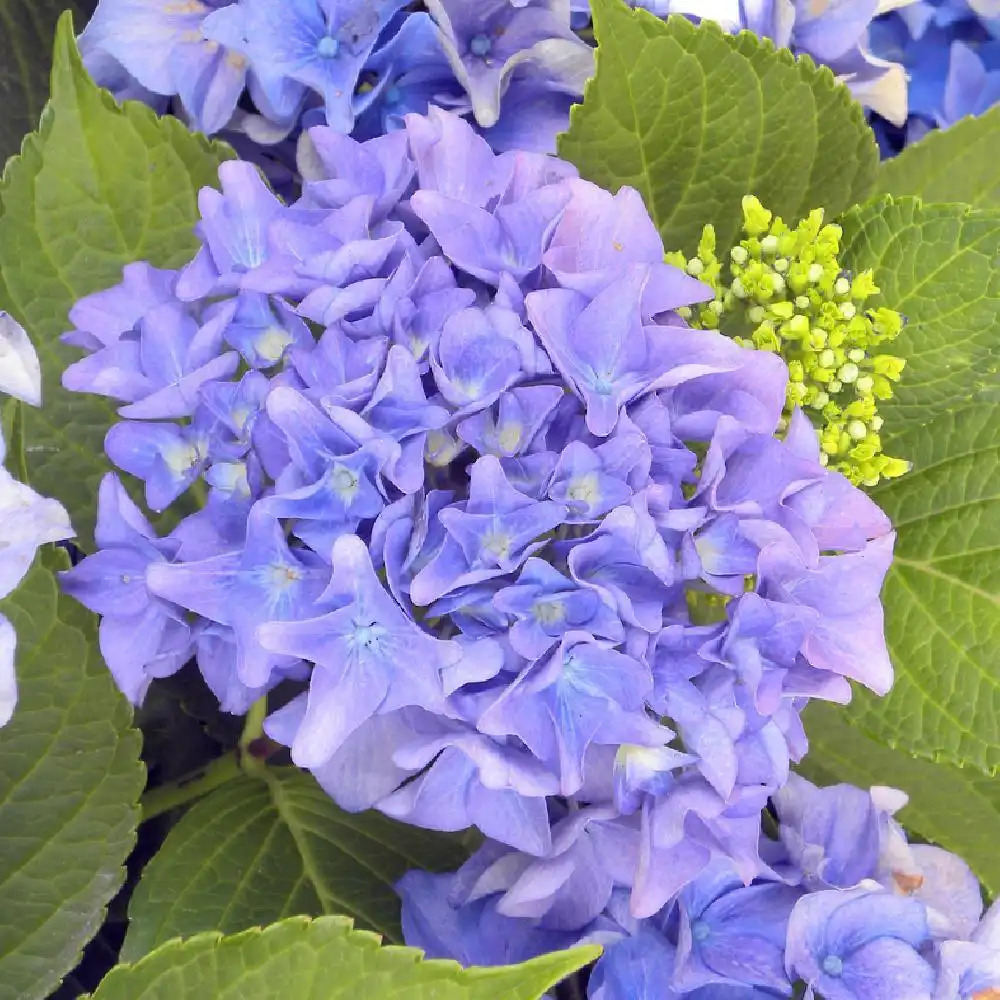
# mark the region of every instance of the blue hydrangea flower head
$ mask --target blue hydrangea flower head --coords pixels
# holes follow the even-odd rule
[[[240,711],[284,681],[292,697],[266,719],[266,728],[344,809],[370,809],[438,831],[477,828],[490,838],[489,859],[453,901],[475,941],[494,919],[526,919],[559,934],[653,919],[716,866],[727,866],[772,924],[766,962],[735,976],[752,931],[715,898],[682,904],[718,929],[712,944],[694,941],[676,967],[702,990],[727,985],[768,995],[785,988],[773,945],[802,872],[778,887],[761,844],[761,810],[808,748],[798,715],[809,698],[846,701],[849,678],[883,691],[891,679],[878,596],[894,541],[886,517],[843,477],[822,467],[815,432],[797,416],[781,424],[788,373],[780,359],[686,325],[678,311],[711,298],[713,290],[665,261],[661,239],[635,191],[603,192],[559,160],[523,150],[499,153],[459,114],[406,115],[400,130],[362,143],[325,124],[302,145],[309,171],[299,199],[286,205],[246,161],[222,165],[222,189],[200,192],[199,252],[175,274],[133,265],[120,285],[78,302],[68,340],[87,355],[65,373],[67,387],[109,395],[123,404],[105,447],[119,469],[144,483],[148,507],[178,515],[177,527],[161,538],[113,478],[104,486],[97,550],[66,576],[67,589],[102,614],[102,645],[120,685],[138,702],[152,679],[193,658],[225,710]],[[239,16],[295,19],[338,40],[348,9],[301,1],[287,8],[254,0]],[[520,24],[567,16],[565,4],[524,4],[495,12]],[[932,858],[884,862],[881,840],[872,865],[888,885],[892,872],[932,868]],[[143,627],[145,648],[126,662],[128,630]],[[820,839],[838,859],[841,841]]]

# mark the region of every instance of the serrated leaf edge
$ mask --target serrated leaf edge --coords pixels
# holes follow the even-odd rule
[[[136,962],[118,965],[110,971],[94,993],[85,995],[79,1000],[92,1000],[106,984],[112,986],[114,980],[132,971],[140,971],[147,964],[172,954],[182,955],[211,943],[216,950],[240,946],[251,941],[263,941],[293,928],[300,928],[304,934],[313,929],[322,930],[328,927],[343,931],[345,940],[361,944],[371,952],[379,951],[410,960],[414,966],[428,967],[454,983],[467,976],[485,980],[507,976],[514,968],[529,971],[536,967],[551,964],[551,954],[563,954],[570,961],[578,961],[577,969],[598,958],[602,951],[600,945],[582,945],[562,953],[549,953],[516,966],[475,967],[465,968],[455,961],[442,959],[426,959],[419,949],[396,945],[384,945],[380,936],[373,932],[355,929],[352,918],[332,915],[320,917],[291,917],[266,926],[253,928],[231,935],[224,935],[215,931],[204,932],[187,938],[175,938],[164,943]],[[558,981],[553,979],[543,991]]]

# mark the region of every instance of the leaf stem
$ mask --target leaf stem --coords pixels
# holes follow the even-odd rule
[[[171,810],[187,805],[240,775],[241,771],[239,756],[235,751],[209,762],[206,766],[179,779],[146,792],[140,800],[141,821],[144,822]]]

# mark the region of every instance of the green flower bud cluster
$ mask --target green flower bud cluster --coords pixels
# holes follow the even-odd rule
[[[745,346],[780,354],[789,367],[785,419],[798,406],[808,413],[817,429],[823,463],[842,473],[854,483],[873,487],[881,479],[901,476],[911,464],[883,454],[880,433],[883,422],[877,411],[879,401],[890,398],[906,362],[891,354],[876,353],[879,346],[895,339],[906,322],[900,313],[884,307],[866,308],[865,302],[879,292],[870,270],[852,276],[838,263],[842,230],[837,224],[823,224],[823,209],[814,210],[793,230],[752,197],[743,198],[744,237],[723,262],[717,257],[715,232],[711,224],[704,229],[695,257],[689,259],[681,252],[668,253],[665,260],[711,286],[716,297],[702,306],[677,310],[695,328],[720,329]]]

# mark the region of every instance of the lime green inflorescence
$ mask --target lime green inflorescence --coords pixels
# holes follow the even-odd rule
[[[883,307],[865,308],[865,302],[879,291],[869,270],[851,277],[839,264],[841,227],[823,223],[823,209],[815,210],[793,230],[752,197],[743,198],[744,239],[730,251],[725,265],[716,255],[715,231],[711,225],[704,228],[696,257],[688,259],[680,252],[669,253],[665,259],[713,287],[716,298],[701,307],[678,310],[694,328],[721,329],[743,345],[779,353],[790,368],[785,414],[801,406],[816,424],[824,464],[841,472],[854,483],[870,486],[908,471],[910,463],[882,454],[878,401],[890,398],[904,366],[902,358],[876,352],[878,347],[895,339],[905,324],[900,313]]]

